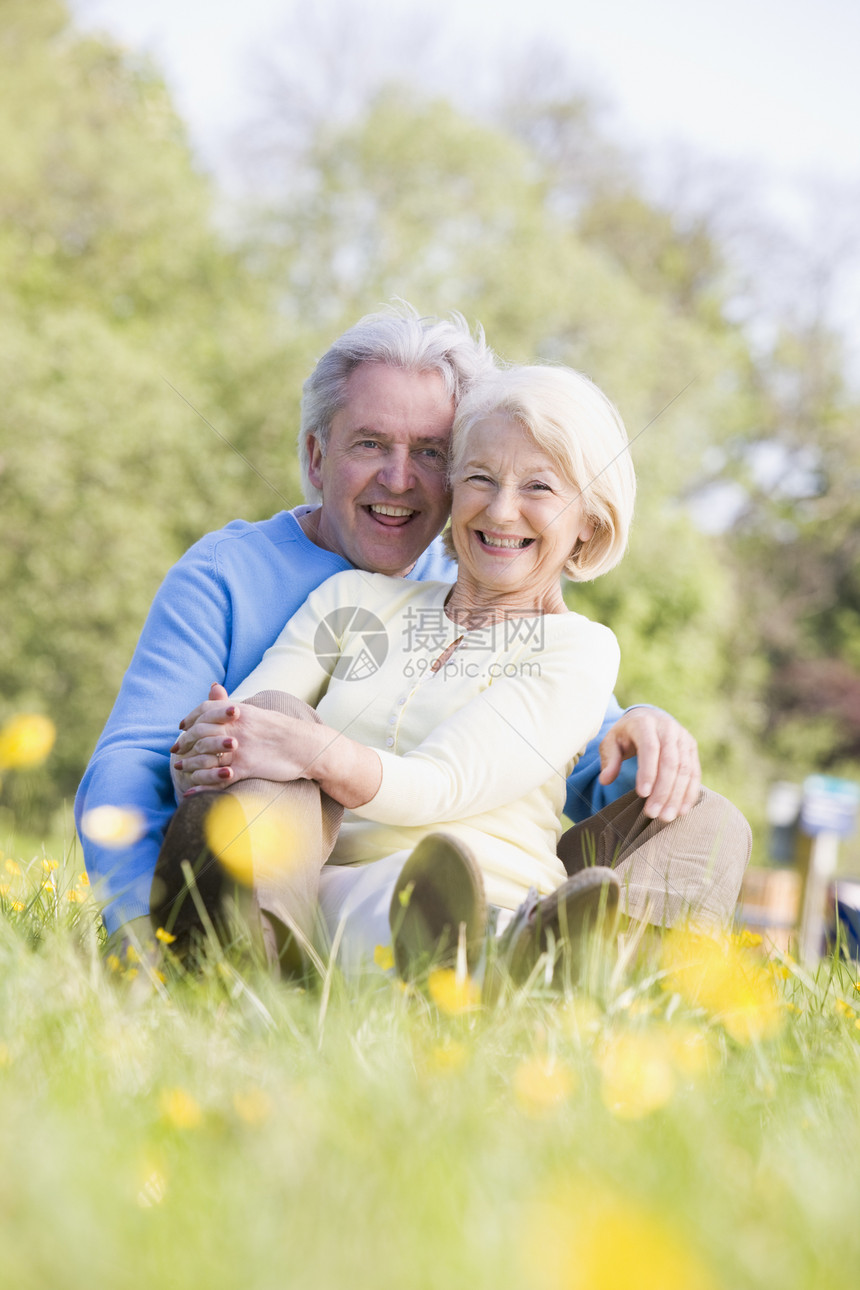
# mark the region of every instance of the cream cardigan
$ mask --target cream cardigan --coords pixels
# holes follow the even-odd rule
[[[556,852],[567,777],[583,747],[599,728],[617,676],[620,652],[612,631],[575,613],[518,618],[465,633],[445,616],[444,607],[450,584],[411,581],[353,570],[336,574],[309,595],[256,668],[231,696],[242,700],[264,689],[283,689],[313,706],[326,724],[377,750],[382,763],[382,782],[374,798],[346,814],[330,864],[365,864],[400,851],[409,852],[428,833],[441,828],[469,844],[485,875],[488,902],[515,910],[530,885],[547,895],[566,877]],[[461,641],[439,667],[432,667],[460,637]]]

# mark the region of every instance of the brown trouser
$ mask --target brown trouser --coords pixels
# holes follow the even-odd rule
[[[633,918],[660,926],[670,926],[685,919],[702,926],[724,925],[731,922],[751,850],[751,831],[745,818],[731,803],[713,791],[702,788],[697,803],[688,814],[667,823],[653,820],[644,814],[644,801],[631,791],[562,835],[557,851],[569,875],[591,864],[613,867],[622,883],[621,907]]]

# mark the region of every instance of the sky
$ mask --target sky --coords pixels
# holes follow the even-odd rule
[[[726,173],[734,206],[739,194],[802,246],[800,257],[778,244],[762,246],[774,292],[791,291],[796,264],[811,264],[810,247],[838,266],[827,307],[846,344],[847,370],[860,378],[860,0],[312,0],[153,0],[69,0],[80,27],[105,31],[134,50],[150,53],[164,74],[203,163],[218,174],[225,189],[243,182],[237,160],[266,117],[267,59],[314,81],[319,46],[339,34],[342,45],[331,85],[372,76],[374,67],[407,76],[417,66],[457,101],[505,81],[511,59],[539,42],[567,60],[576,84],[603,105],[600,128],[632,153],[657,199],[670,193],[679,153],[714,164],[707,174]]]
[[[342,9],[393,29],[406,18],[427,23],[429,5],[436,45],[467,64],[483,49],[483,64],[539,39],[567,53],[581,79],[614,104],[618,133],[634,148],[679,141],[716,158],[746,163],[775,182],[814,182],[822,177],[860,186],[860,3],[856,0],[370,0],[341,0]],[[295,0],[71,0],[80,24],[106,30],[133,47],[149,49],[160,63],[199,148],[212,161],[236,127],[252,116],[259,101],[259,57],[276,48],[289,24],[330,6],[327,0],[298,6]]]

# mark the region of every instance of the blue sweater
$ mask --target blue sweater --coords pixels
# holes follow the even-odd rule
[[[331,575],[351,567],[346,560],[317,546],[306,537],[293,512],[284,511],[259,524],[238,520],[198,541],[168,573],[153,602],[109,720],[99,740],[76,797],[75,818],[80,833],[83,812],[105,804],[139,811],[145,830],[135,842],[121,848],[100,846],[81,833],[86,865],[109,932],[133,918],[148,914],[151,880],[164,832],[175,807],[168,751],[177,737],[179,721],[208,695],[210,684],[216,681],[231,691],[248,675],[310,592]],[[582,820],[633,786],[637,763],[631,758],[613,785],[599,785],[599,741],[622,712],[613,698],[600,732],[590,743],[569,779],[566,812],[572,820]],[[453,581],[456,571],[437,539],[418,561],[409,578]]]

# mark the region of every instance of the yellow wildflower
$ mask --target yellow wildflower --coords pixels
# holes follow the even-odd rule
[[[6,870],[10,875],[17,876],[21,876],[22,871],[18,863],[11,859],[5,859],[5,866]]]
[[[258,1126],[268,1119],[272,1111],[272,1105],[271,1098],[261,1088],[252,1088],[244,1092],[238,1091],[234,1093],[233,1104],[237,1115],[246,1123],[254,1127]]]
[[[663,1106],[672,1098],[677,1084],[670,1046],[655,1031],[641,1034],[622,1034],[611,1038],[606,1044],[598,1060],[602,1078],[601,1091],[602,1100],[608,1109],[619,1118],[634,1119],[642,1118]]]
[[[428,975],[428,989],[431,999],[441,1011],[451,1014],[455,1014],[472,1010],[480,1006],[481,987],[467,975],[461,979],[454,969],[436,969]]]
[[[42,859],[41,866],[44,872],[49,873],[55,872],[59,866],[57,860],[44,858]]]
[[[14,900],[11,904],[10,908],[16,912],[24,912],[25,906],[23,902],[19,900]]]
[[[87,871],[82,871],[78,876],[78,885],[83,887],[87,887],[90,885],[90,881],[86,872]]]
[[[464,1045],[454,1041],[435,1046],[430,1055],[430,1064],[437,1072],[449,1073],[462,1067],[466,1063],[467,1051]]]
[[[735,944],[742,948],[750,948],[762,945],[762,936],[758,933],[754,933],[745,928],[732,934],[732,939]]]
[[[784,1014],[772,976],[760,959],[731,938],[715,938],[680,929],[671,931],[665,938],[662,949],[662,961],[665,972],[663,988],[677,993],[692,1005],[704,1008],[739,1043],[753,1043],[772,1037],[781,1029]]]
[[[847,1019],[857,1019],[857,1012],[855,1008],[840,998],[834,999],[834,1010],[841,1016]]]
[[[12,886],[8,883],[4,882],[0,884],[0,897],[5,897],[9,895]]]
[[[674,1290],[716,1290],[716,1282],[699,1256],[665,1217],[630,1198],[614,1194],[588,1179],[577,1185],[562,1181],[545,1198],[526,1208],[523,1248],[523,1281],[534,1290]]]
[[[122,964],[120,958],[115,954],[108,954],[105,961],[109,969],[113,972],[118,972],[122,970]]]
[[[155,932],[155,938],[162,944],[168,946],[172,944],[176,941],[176,936],[168,931],[163,927],[158,927]]]
[[[0,769],[25,769],[39,765],[48,757],[56,738],[56,729],[53,722],[47,717],[39,714],[17,714],[9,719],[0,730]]]
[[[81,830],[86,837],[97,844],[109,849],[119,849],[130,846],[142,837],[145,830],[145,821],[141,812],[136,809],[105,805],[85,811],[81,820]]]
[[[532,1057],[521,1062],[514,1073],[513,1087],[517,1100],[523,1109],[532,1114],[545,1114],[567,1100],[575,1086],[571,1072],[564,1066],[545,1057]]]
[[[375,965],[382,971],[390,971],[394,966],[394,957],[393,950],[391,945],[385,945],[379,944],[375,946],[373,957]]]
[[[202,1112],[197,1102],[187,1091],[180,1087],[163,1090],[160,1096],[159,1103],[162,1117],[174,1127],[183,1130],[195,1129],[201,1125],[203,1117]]]

